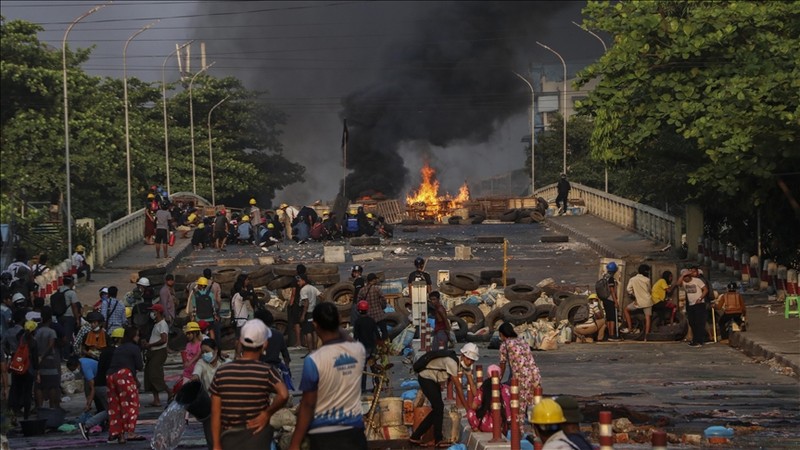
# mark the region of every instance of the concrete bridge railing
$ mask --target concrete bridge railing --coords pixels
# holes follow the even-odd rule
[[[96,267],[102,267],[109,260],[123,251],[135,243],[143,241],[143,236],[145,217],[145,209],[142,208],[103,227],[96,232],[96,248],[94,254]]]
[[[681,219],[652,207],[576,183],[571,183],[570,199],[579,198],[583,200],[589,213],[628,230],[634,231],[657,242],[669,243],[673,245],[680,244],[681,228]],[[536,190],[536,195],[552,201],[558,195],[555,183]]]

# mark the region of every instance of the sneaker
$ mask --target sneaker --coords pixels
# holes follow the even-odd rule
[[[702,347],[703,344],[692,342],[687,345],[690,347]]]
[[[621,333],[627,334],[631,332],[627,327],[622,327],[624,328],[620,328],[619,331]]]
[[[93,434],[98,434],[102,432],[103,430],[102,426],[98,425],[97,425],[88,430],[88,431],[90,435]]]
[[[84,424],[79,422],[78,427],[82,437],[86,440],[88,441],[89,439],[89,437],[86,429]]]
[[[611,336],[613,337],[608,337],[608,341],[615,342],[621,341],[621,338],[618,336]]]

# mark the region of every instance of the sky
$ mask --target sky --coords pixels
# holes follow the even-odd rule
[[[275,200],[298,204],[333,200],[342,176],[341,153],[342,119],[348,117],[351,141],[348,156],[353,181],[400,197],[419,184],[419,169],[426,160],[437,170],[443,189],[452,193],[465,181],[475,181],[517,169],[525,163],[524,144],[519,141],[528,131],[529,89],[510,72],[530,73],[531,68],[543,68],[560,80],[561,64],[554,55],[534,44],[538,40],[558,51],[566,60],[570,74],[595,60],[603,52],[600,42],[570,22],[581,22],[580,10],[586,2],[273,2],[115,1],[75,25],[68,40],[70,47],[94,47],[91,58],[82,66],[91,74],[122,78],[124,41],[144,26],[156,22],[132,41],[127,52],[128,76],[152,82],[161,81],[163,59],[174,50],[176,44],[192,40],[192,72],[200,67],[200,43],[204,41],[211,75],[240,77],[248,88],[268,91],[267,100],[290,115],[283,136],[286,158],[306,166],[306,182],[290,185]],[[78,1],[2,1],[0,12],[7,20],[24,19],[44,26],[40,39],[59,49],[67,24],[98,3]],[[173,57],[165,67],[167,81],[178,79],[177,61]]]

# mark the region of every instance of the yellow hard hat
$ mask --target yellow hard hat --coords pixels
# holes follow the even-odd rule
[[[373,214],[372,213],[368,213],[367,216],[367,218],[371,219],[373,218]]]
[[[599,300],[599,298],[597,294],[595,293],[591,293],[587,298],[587,300]]]
[[[189,322],[185,325],[184,330],[184,332],[192,332],[201,331],[200,327],[198,323],[193,321],[194,322]]]
[[[155,197],[155,195],[151,193],[150,192],[147,196],[148,199],[154,199]]]
[[[245,215],[240,219],[244,222],[246,222],[250,220],[250,219],[248,215]]]
[[[77,245],[75,249],[76,252],[81,252],[85,251],[85,247],[82,245]]]
[[[253,198],[252,197],[249,201],[250,206],[251,205],[255,205],[256,204],[256,200]]]
[[[199,277],[196,283],[199,286],[207,286],[208,284],[208,279],[204,277]]]
[[[355,209],[351,209],[349,212],[349,214],[353,215],[357,214],[357,210]]]
[[[30,332],[34,331],[37,327],[37,323],[33,320],[29,320],[24,323],[24,330]]]
[[[197,218],[197,215],[195,213],[191,213],[187,218],[187,221],[192,222]]]
[[[124,332],[125,332],[124,328],[120,327],[119,327],[115,329],[114,329],[111,334],[111,338],[120,338],[120,339],[124,337]]]
[[[126,318],[130,318],[132,315],[132,307],[127,307],[126,306],[125,311]]]
[[[545,425],[558,424],[566,422],[561,406],[554,400],[550,398],[544,398],[534,407],[529,421],[534,424],[541,425]]]
[[[288,204],[284,203],[282,203],[281,205],[280,203],[279,209],[284,209],[288,207]]]
[[[203,229],[205,228],[205,224],[204,223],[200,223],[198,226],[198,229]]]
[[[272,223],[268,223],[267,226],[268,229],[274,229],[275,227],[276,226]]]

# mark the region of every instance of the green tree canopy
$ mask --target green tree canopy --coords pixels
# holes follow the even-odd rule
[[[680,146],[693,150],[690,155],[672,153],[674,164],[691,160],[687,173],[690,188],[685,199],[701,202],[707,213],[708,232],[738,243],[754,240],[756,208],[761,211],[770,254],[796,257],[800,241],[796,232],[800,213],[796,201],[800,199],[800,152],[797,148],[800,135],[800,55],[800,2],[717,2],[665,1],[657,2],[590,2],[584,10],[584,25],[612,34],[615,43],[600,60],[581,71],[579,86],[598,76],[601,82],[584,103],[585,112],[593,116],[595,125],[591,140],[594,156],[622,161],[632,159],[645,160],[657,155],[669,165],[669,152]]]

